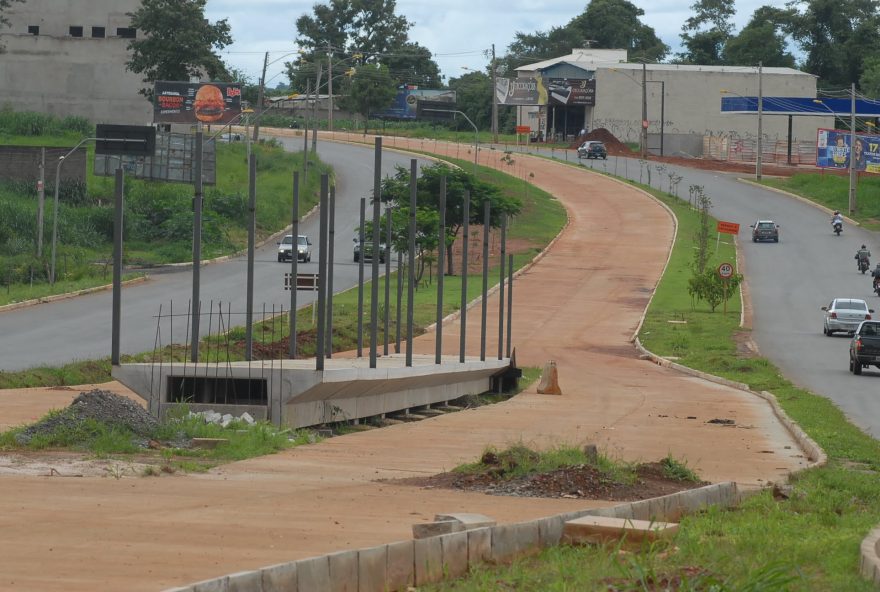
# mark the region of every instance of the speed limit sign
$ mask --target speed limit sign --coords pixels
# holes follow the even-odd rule
[[[732,277],[733,273],[733,268],[732,264],[728,263],[721,263],[718,268],[718,274],[720,278],[724,279],[728,279]]]

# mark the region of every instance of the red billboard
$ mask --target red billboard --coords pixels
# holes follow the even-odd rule
[[[154,88],[154,123],[189,123],[228,124],[241,114],[241,84],[215,83],[200,83],[157,81]]]

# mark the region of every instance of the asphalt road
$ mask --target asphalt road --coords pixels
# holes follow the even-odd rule
[[[0,313],[0,370],[13,371],[41,365],[55,366],[74,361],[102,358],[110,355],[112,293],[104,292]],[[175,343],[184,343],[188,335],[187,308],[192,295],[192,268],[186,267],[151,274],[149,282],[125,287],[122,296],[121,352],[131,354],[153,350],[159,333],[160,344],[168,345],[172,329]],[[360,198],[372,196],[374,159],[372,150],[343,144],[318,142],[319,157],[335,169],[337,206],[334,248],[334,291],[344,290],[357,284],[358,268],[351,257],[359,217]],[[224,315],[230,306],[237,326],[245,325],[247,257],[202,266],[200,277],[203,315],[200,334],[217,333],[219,325],[216,312],[222,304]],[[290,293],[283,288],[283,274],[290,271],[290,265],[277,262],[275,241],[256,251],[254,277],[254,320],[290,307]],[[314,244],[312,263],[299,263],[299,272],[317,272],[318,215],[312,215],[300,222],[300,233],[309,235]],[[394,151],[383,151],[382,176],[394,173],[394,164],[409,166],[410,158]],[[312,292],[300,291],[297,296],[299,305],[312,302]],[[161,305],[163,317],[173,311],[173,324],[166,319],[157,330],[157,317]],[[301,141],[282,140],[292,151],[301,150]],[[370,269],[365,268],[365,277],[370,278]],[[207,308],[215,311],[209,318]]]
[[[856,377],[848,371],[848,335],[839,335],[829,338],[822,334],[823,312],[819,309],[837,297],[864,298],[880,315],[880,300],[873,294],[870,276],[859,274],[853,257],[860,244],[866,244],[875,256],[871,266],[880,260],[880,242],[875,234],[847,223],[841,236],[833,235],[829,214],[815,206],[779,193],[738,181],[742,174],[727,174],[667,165],[664,173],[658,173],[656,164],[652,164],[652,186],[669,190],[668,172],[682,176],[677,194],[687,200],[689,185],[701,185],[712,202],[712,213],[717,219],[741,223],[740,241],[754,312],[752,336],[762,355],[773,361],[791,381],[834,401],[852,421],[874,437],[880,437],[880,370],[873,368]],[[609,157],[607,161],[583,160],[583,165],[648,183],[647,171],[637,159]],[[752,243],[749,225],[758,219],[772,219],[780,225],[780,243]],[[569,153],[568,161],[578,161]]]

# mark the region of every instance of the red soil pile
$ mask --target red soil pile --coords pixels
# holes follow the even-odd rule
[[[611,132],[604,128],[597,128],[584,135],[579,137],[577,142],[570,147],[575,149],[581,145],[584,141],[602,141],[605,145],[609,155],[622,156],[632,156],[634,153],[622,142],[615,137]]]

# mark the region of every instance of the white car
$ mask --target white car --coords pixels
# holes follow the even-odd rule
[[[298,260],[304,262],[310,262],[312,254],[311,243],[307,235],[298,235],[296,248]],[[277,243],[278,247],[278,252],[277,257],[279,262],[292,260],[293,235],[285,235],[281,242]]]
[[[823,326],[823,332],[827,337],[836,332],[844,332],[851,334],[855,332],[862,321],[872,320],[871,314],[875,311],[869,308],[866,300],[850,298],[834,298],[829,305],[821,308],[825,314]]]

